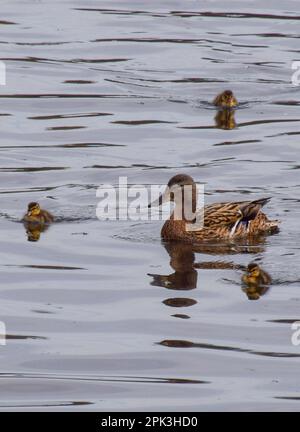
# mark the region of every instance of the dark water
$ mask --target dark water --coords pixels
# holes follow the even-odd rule
[[[300,87],[292,85],[292,61],[300,60],[299,31],[300,9],[298,1],[203,2],[191,1],[32,1],[2,1],[0,28],[0,56],[7,66],[7,85],[0,87],[1,274],[1,320],[6,324],[7,344],[0,347],[0,409],[95,410],[299,410],[299,376],[300,346],[293,346],[291,323],[300,319],[299,182]],[[126,176],[131,184],[165,183],[177,172],[184,172],[205,183],[207,202],[256,198],[273,196],[265,210],[271,217],[282,219],[281,232],[256,245],[204,248],[196,252],[161,244],[159,237],[161,222],[99,222],[96,217],[96,188],[103,183],[117,184],[119,176]],[[31,200],[38,201],[62,220],[42,234],[38,242],[29,242],[22,224],[17,223]],[[217,93],[230,87],[242,104],[235,114],[236,127],[230,130],[216,127],[214,110],[209,104]],[[273,279],[272,286],[255,301],[250,301],[241,284],[241,266],[255,260]]]

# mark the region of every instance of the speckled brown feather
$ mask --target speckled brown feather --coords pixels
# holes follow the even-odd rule
[[[54,220],[54,216],[49,212],[45,210],[41,210],[39,215],[35,216],[28,216],[26,213],[24,216],[22,220],[22,221],[26,223],[39,224],[49,224],[53,222]]]
[[[162,229],[161,234],[162,238],[166,240],[182,240],[192,242],[200,242],[208,240],[238,238],[276,232],[278,228],[279,221],[270,221],[265,214],[261,212],[261,207],[271,198],[267,198],[259,200],[253,201],[221,203],[211,204],[204,207],[204,226],[198,230],[188,231],[186,220],[174,220],[172,215],[170,220],[166,221]],[[239,221],[245,221],[245,223],[239,223]],[[236,223],[234,231],[232,230]]]

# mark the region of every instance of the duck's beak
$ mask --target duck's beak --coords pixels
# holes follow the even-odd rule
[[[256,268],[258,269],[253,270],[251,273],[252,276],[256,278],[260,276],[260,269]]]
[[[165,203],[170,201],[170,191],[168,186],[165,191],[155,200],[151,202],[148,206],[148,208],[157,207],[158,207]]]

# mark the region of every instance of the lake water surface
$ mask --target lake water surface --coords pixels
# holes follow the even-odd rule
[[[292,344],[292,323],[300,319],[300,247],[299,243],[300,163],[299,153],[300,117],[300,87],[292,84],[292,62],[300,59],[300,6],[298,0],[278,1],[182,1],[2,0],[0,26],[0,60],[6,63],[7,84],[0,87],[0,191],[1,195],[0,252],[0,320],[6,325],[7,343],[0,347],[0,410],[300,410],[300,347]],[[161,221],[99,221],[96,217],[96,188],[103,183],[117,184],[120,176],[127,176],[129,183],[145,185],[164,183],[180,171],[205,184],[206,201],[253,199],[273,196],[266,208],[267,214],[282,221],[279,233],[255,244],[204,247],[194,252],[184,245],[163,245],[160,240]],[[34,241],[28,241],[23,225],[18,223],[30,201],[38,201],[57,216],[58,222]],[[217,93],[227,88],[232,89],[241,103],[235,114],[235,127],[227,129],[215,120],[216,112],[209,103]],[[242,267],[253,261],[257,262],[273,279],[271,286],[254,300],[241,284]]]

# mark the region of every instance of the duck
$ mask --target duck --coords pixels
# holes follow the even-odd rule
[[[233,93],[231,90],[226,90],[216,96],[213,102],[214,105],[221,108],[232,108],[237,106],[238,104],[238,102]]]
[[[22,221],[27,224],[31,224],[47,225],[53,222],[54,221],[54,217],[51,213],[46,210],[41,209],[41,208],[38,202],[30,202],[28,205],[27,212],[23,217]]]
[[[268,285],[271,283],[271,279],[270,275],[261,268],[258,264],[254,263],[250,263],[247,267],[246,272],[247,273],[242,276],[242,282],[247,285]]]
[[[262,198],[251,201],[227,202],[215,203],[206,205],[197,211],[197,186],[192,177],[186,174],[177,174],[170,179],[165,190],[158,198],[148,205],[148,208],[159,206],[166,202],[173,201],[175,205],[174,210],[169,219],[165,221],[161,231],[161,238],[166,241],[186,241],[192,243],[198,243],[215,240],[229,240],[271,234],[278,232],[279,220],[269,220],[267,216],[261,211],[262,207],[272,198]]]
[[[260,296],[265,294],[269,288],[270,284],[272,283],[272,279],[270,275],[265,271],[256,263],[250,263],[247,267],[245,274],[242,275],[243,291],[246,293],[249,300],[259,300]]]

